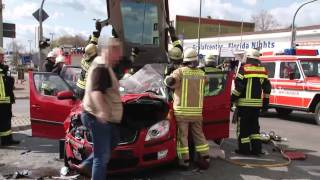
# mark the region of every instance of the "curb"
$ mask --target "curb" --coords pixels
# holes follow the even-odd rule
[[[15,126],[10,129],[14,132],[22,131],[26,130],[31,129],[31,125],[22,125],[20,126]]]
[[[29,96],[21,96],[19,97],[15,97],[15,99],[29,99]]]

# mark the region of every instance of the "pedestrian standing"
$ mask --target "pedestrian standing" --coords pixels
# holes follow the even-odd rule
[[[20,142],[13,139],[12,134],[11,126],[12,110],[12,104],[15,103],[15,99],[13,90],[14,88],[14,78],[8,75],[8,69],[9,69],[7,65],[4,65],[4,51],[2,47],[0,47],[0,119],[0,129],[1,145],[4,146],[16,145],[20,143]]]
[[[85,126],[91,130],[93,142],[93,156],[91,156],[79,165],[79,169],[89,169],[92,163],[92,176],[93,180],[106,180],[106,170],[111,154],[112,149],[116,147],[119,141],[119,132],[117,126],[122,120],[123,109],[119,91],[119,84],[113,69],[119,61],[122,54],[122,45],[118,39],[114,38],[109,38],[106,50],[103,51],[101,56],[96,57],[89,69],[86,85],[85,94],[83,101],[83,112],[81,117]]]
[[[269,102],[269,98],[271,90],[271,85],[268,79],[267,71],[264,66],[260,66],[259,55],[259,51],[254,49],[250,49],[246,51],[246,60],[245,65],[241,66],[235,80],[235,88],[232,92],[231,101],[233,103],[237,106],[239,119],[237,123],[239,132],[237,130],[238,140],[238,147],[239,149],[235,151],[240,154],[249,155],[251,154],[258,155],[262,154],[262,145],[260,133],[260,128],[258,119],[261,108],[264,110],[268,107]]]
[[[203,132],[202,127],[202,122],[203,118],[202,114],[203,108],[204,88],[205,82],[205,73],[201,69],[197,68],[198,64],[198,57],[197,53],[194,49],[190,48],[185,50],[184,55],[183,63],[181,67],[177,69],[169,76],[165,77],[165,84],[170,88],[174,89],[174,93],[173,104],[174,113],[177,123],[177,153],[179,160],[179,165],[184,168],[188,168],[190,165],[189,150],[189,146],[188,137],[190,132],[195,144],[195,149],[199,156],[198,165],[199,163],[200,168],[207,169],[209,166],[210,157],[209,156],[209,146]]]

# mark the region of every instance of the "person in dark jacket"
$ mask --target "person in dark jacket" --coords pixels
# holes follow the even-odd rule
[[[64,56],[61,55],[56,58],[54,67],[52,71],[54,73],[58,73],[56,74],[60,75],[60,73],[64,65],[65,61],[65,60]]]
[[[237,105],[238,111],[239,119],[237,123],[239,131],[237,132],[238,138],[238,143],[239,149],[235,151],[240,154],[249,155],[251,154],[258,155],[262,154],[262,145],[260,133],[260,127],[258,119],[259,115],[261,109],[266,110],[268,107],[269,102],[269,98],[271,91],[271,85],[268,79],[267,71],[264,66],[260,66],[259,55],[259,50],[251,49],[246,52],[246,60],[245,65],[241,66],[235,80],[235,89],[232,91],[231,102]]]
[[[9,69],[7,65],[4,65],[4,51],[1,46],[0,49],[0,119],[0,129],[1,145],[4,146],[16,145],[20,143],[20,142],[13,139],[12,134],[11,126],[12,110],[12,104],[15,103],[15,99],[13,91],[14,87],[14,78],[10,76],[8,76],[8,69]]]
[[[54,68],[56,58],[56,54],[52,51],[50,52],[49,52],[47,56],[46,61],[43,65],[43,71],[48,72],[52,72],[52,71]]]

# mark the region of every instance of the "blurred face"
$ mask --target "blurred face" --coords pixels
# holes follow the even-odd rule
[[[4,61],[4,54],[0,54],[0,63],[1,65]]]
[[[49,57],[49,60],[55,63],[55,57]]]
[[[118,41],[113,42],[109,43],[106,50],[102,52],[102,56],[105,61],[105,63],[113,67],[118,64],[120,59],[123,55],[122,49],[121,47],[121,43]]]

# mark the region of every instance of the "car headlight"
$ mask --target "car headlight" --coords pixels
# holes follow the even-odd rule
[[[165,120],[161,121],[155,124],[149,128],[146,136],[145,141],[148,141],[160,138],[164,136],[169,132],[170,124],[168,120]]]

